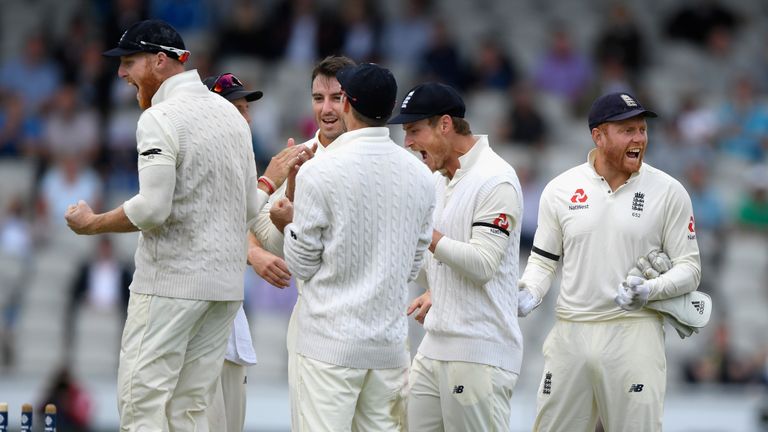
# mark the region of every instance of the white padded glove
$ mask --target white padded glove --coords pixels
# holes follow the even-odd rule
[[[635,268],[631,269],[628,275],[633,276],[641,276],[647,279],[653,279],[666,272],[673,267],[671,260],[667,254],[659,250],[653,250],[645,256],[641,256],[637,260]],[[635,271],[636,268],[639,271]]]
[[[518,293],[518,317],[524,317],[526,316],[541,303],[542,299],[539,298],[532,293],[527,287],[525,282],[519,280],[518,285],[519,290]]]
[[[644,306],[648,301],[648,297],[650,292],[650,288],[645,279],[641,277],[629,275],[627,279],[618,286],[617,290],[617,294],[614,300],[617,305],[624,310],[631,311],[637,310]]]

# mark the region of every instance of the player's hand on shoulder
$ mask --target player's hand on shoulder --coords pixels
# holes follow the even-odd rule
[[[524,317],[526,316],[541,303],[542,299],[531,292],[524,281],[518,281],[518,309],[517,313],[518,317]]]

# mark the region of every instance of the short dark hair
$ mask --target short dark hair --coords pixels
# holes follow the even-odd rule
[[[366,116],[362,114],[357,110],[350,105],[351,111],[354,118],[370,127],[385,127],[387,124],[388,119],[389,121],[389,115],[385,118],[379,119],[374,119]]]
[[[349,66],[354,66],[355,62],[351,59],[345,56],[338,56],[332,55],[325,58],[321,61],[313,68],[311,76],[310,85],[313,83],[315,78],[319,75],[330,77],[335,79],[337,72],[343,68]]]
[[[473,135],[469,124],[464,118],[452,116],[451,117],[453,123],[454,131],[459,135],[466,136]],[[442,116],[440,115],[429,117],[428,123],[430,127],[434,128],[437,124],[439,120]]]

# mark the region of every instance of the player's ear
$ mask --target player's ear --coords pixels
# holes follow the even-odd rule
[[[600,147],[604,136],[603,131],[598,127],[594,127],[596,128],[592,128],[591,133],[593,142],[595,143],[597,147]]]
[[[444,134],[446,133],[452,128],[453,124],[452,118],[447,114],[440,117],[440,128],[442,133]]]

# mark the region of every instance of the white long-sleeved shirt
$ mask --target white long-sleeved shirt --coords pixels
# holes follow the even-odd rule
[[[434,227],[444,235],[437,244],[433,258],[429,256],[424,268],[432,295],[432,306],[424,323],[426,334],[418,350],[425,357],[445,361],[460,361],[486,364],[518,373],[522,362],[523,342],[516,315],[520,228],[523,205],[521,189],[514,169],[490,148],[487,136],[480,135],[470,151],[459,158],[460,167],[451,179],[435,173],[436,208],[434,214]]]
[[[391,140],[388,128],[359,129],[345,133],[334,142],[333,157],[320,157],[307,162],[298,174],[294,207],[294,221],[285,228],[284,257],[292,274],[305,282],[302,292],[302,305],[297,316],[298,334],[296,350],[299,354],[324,362],[352,368],[371,369],[405,367],[410,361],[406,344],[407,328],[408,282],[416,277],[431,239],[431,219],[435,197],[430,172],[421,162]]]
[[[209,91],[202,83],[197,72],[193,70],[175,75],[164,81],[152,99],[152,106],[141,115],[137,128],[138,169],[142,170],[175,168],[175,176],[167,178],[173,193],[161,192],[171,200],[169,213],[158,218],[145,218],[155,212],[146,205],[168,205],[140,195],[163,189],[161,184],[149,189],[140,184],[140,194],[123,204],[126,216],[141,229],[136,255],[136,267],[131,290],[138,293],[202,300],[243,300],[243,258],[246,254],[245,230],[254,222],[267,198],[267,194],[257,188],[257,176],[249,127],[235,107],[225,99]],[[149,221],[145,226],[140,220]]]
[[[700,279],[700,260],[691,201],[683,186],[669,175],[644,163],[626,182],[614,191],[594,169],[595,154],[592,150],[586,163],[573,168],[553,179],[546,187],[541,196],[537,230],[534,239],[534,247],[522,278],[534,294],[541,298],[546,294],[552,281],[558,260],[562,257],[563,263],[562,281],[556,308],[556,315],[562,319],[577,321],[600,321],[623,317],[657,316],[656,312],[643,309],[629,312],[621,309],[613,302],[617,289],[639,257],[655,249],[663,250],[672,258],[673,268],[651,282],[650,300],[659,300],[678,296],[696,289]]]

